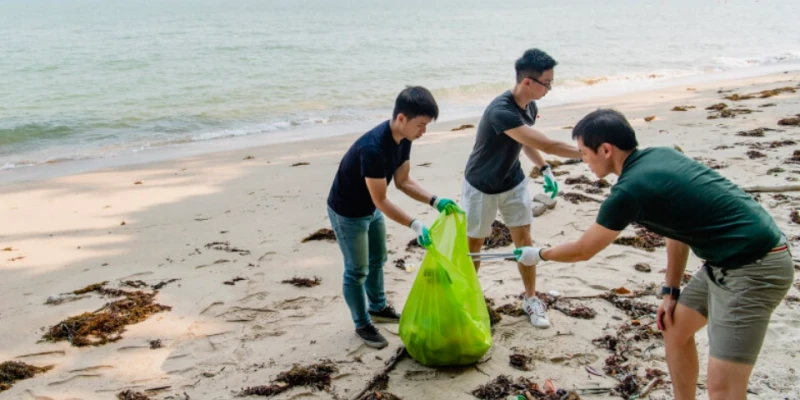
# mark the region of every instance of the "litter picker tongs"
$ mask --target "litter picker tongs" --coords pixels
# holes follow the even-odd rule
[[[479,259],[484,260],[497,259],[514,258],[517,256],[513,252],[503,253],[482,253],[467,253],[474,259]]]

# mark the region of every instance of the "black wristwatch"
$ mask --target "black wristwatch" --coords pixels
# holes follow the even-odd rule
[[[540,167],[540,173],[544,173],[544,171],[548,169],[549,167],[550,169],[550,165],[548,164],[543,165],[545,166]]]
[[[439,196],[433,195],[430,200],[429,203],[430,206],[433,206],[435,202],[438,197]]]
[[[678,287],[674,287],[662,286],[661,294],[662,296],[667,295],[671,295],[673,299],[677,300],[680,294],[680,288]]]

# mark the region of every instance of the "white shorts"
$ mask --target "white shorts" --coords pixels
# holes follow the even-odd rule
[[[505,192],[496,194],[486,194],[473,187],[465,180],[463,181],[461,202],[467,216],[467,233],[469,238],[485,238],[491,234],[491,226],[499,210],[505,224],[509,227],[515,227],[529,225],[533,222],[532,201],[528,187],[528,177],[515,187]]]

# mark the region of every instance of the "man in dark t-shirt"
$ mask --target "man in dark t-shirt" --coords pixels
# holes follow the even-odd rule
[[[552,170],[542,157],[538,150],[565,157],[580,158],[577,148],[566,143],[552,140],[532,127],[539,115],[535,101],[549,93],[554,77],[555,60],[539,49],[529,49],[515,62],[516,86],[493,100],[485,110],[478,127],[474,146],[467,163],[462,190],[462,202],[467,214],[467,224],[470,252],[479,253],[486,237],[491,233],[492,225],[499,210],[516,246],[531,246],[530,227],[533,220],[531,195],[528,190],[528,178],[522,170],[519,158],[522,151],[539,167],[545,180],[545,191],[555,197],[558,187]],[[531,323],[538,328],[548,328],[550,324],[545,312],[545,307],[535,294],[536,268],[519,265],[519,270],[525,290],[522,308],[529,314]],[[480,265],[479,260],[474,260],[476,271]]]
[[[573,134],[588,166],[600,179],[612,173],[620,177],[602,205],[595,223],[576,241],[545,249],[527,247],[515,250],[522,265],[535,265],[541,261],[575,262],[588,260],[611,243],[632,222],[666,237],[667,265],[663,298],[656,317],[658,326],[664,333],[667,360],[676,399],[694,399],[698,374],[698,358],[693,335],[707,324],[709,337],[708,390],[711,398],[746,398],[748,380],[761,348],[771,315],[792,285],[794,276],[793,262],[785,238],[770,215],[747,193],[712,169],[670,148],[649,148],[640,150],[633,130],[623,115],[614,110],[602,109],[588,114],[574,127]],[[681,292],[680,285],[690,250],[706,262]]]
[[[369,347],[382,348],[389,344],[372,323],[373,318],[376,322],[398,322],[400,317],[391,305],[387,305],[384,292],[383,267],[387,259],[384,215],[397,222],[414,230],[421,246],[426,247],[432,243],[428,229],[421,221],[412,218],[386,198],[388,185],[394,179],[396,187],[410,197],[435,207],[440,211],[450,212],[459,208],[452,200],[431,195],[410,178],[410,153],[412,141],[418,139],[425,133],[427,124],[438,117],[438,107],[431,93],[423,87],[408,87],[399,94],[396,100],[392,119],[380,124],[356,140],[343,157],[335,176],[327,201],[329,218],[344,258],[343,293],[356,329],[356,333]]]

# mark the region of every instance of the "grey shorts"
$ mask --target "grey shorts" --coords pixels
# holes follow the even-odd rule
[[[700,313],[708,319],[708,331],[710,354],[714,358],[726,361],[754,365],[758,357],[772,312],[781,302],[793,283],[794,271],[791,253],[787,250],[770,252],[761,259],[736,269],[724,269],[705,264],[692,278],[679,297],[679,303]]]
[[[486,194],[473,187],[465,180],[463,181],[461,202],[467,216],[467,235],[471,238],[485,238],[491,234],[491,227],[496,218],[499,211],[505,224],[509,227],[516,227],[529,225],[533,222],[532,201],[528,186],[529,180],[527,177],[515,187],[505,192],[497,194]]]

